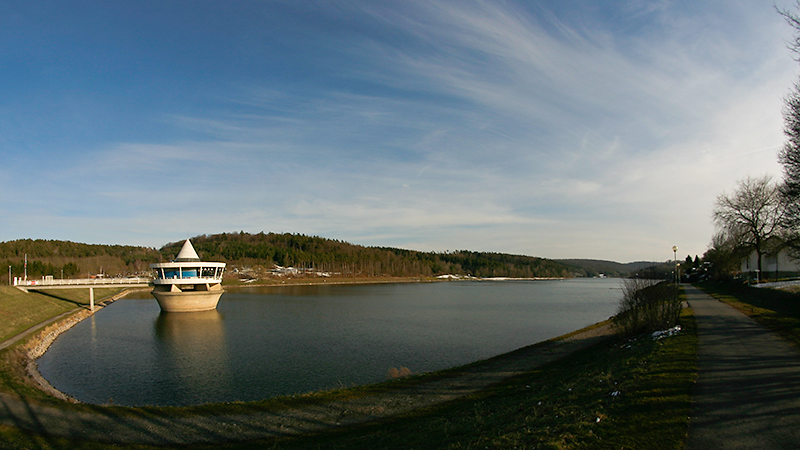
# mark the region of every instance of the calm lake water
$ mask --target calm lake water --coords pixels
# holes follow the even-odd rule
[[[56,388],[84,402],[102,404],[111,402],[122,405],[189,405],[213,402],[245,401],[386,380],[388,369],[406,367],[417,373],[443,369],[483,359],[558,336],[609,318],[615,311],[621,295],[619,279],[574,279],[557,281],[448,282],[416,284],[301,286],[238,289],[226,291],[215,311],[195,313],[161,313],[156,301],[148,294],[115,302],[61,335],[38,361],[40,372]]]

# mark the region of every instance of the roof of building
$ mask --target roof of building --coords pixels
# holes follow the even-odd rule
[[[177,262],[197,262],[201,261],[197,253],[193,247],[189,239],[187,239],[184,244],[174,261]]]

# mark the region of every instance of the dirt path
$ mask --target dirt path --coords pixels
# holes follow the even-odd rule
[[[487,386],[567,355],[579,349],[589,346],[610,335],[610,327],[607,325],[577,333],[566,338],[524,348],[465,369],[448,377],[430,381],[412,387],[349,400],[271,410],[253,408],[252,412],[239,414],[201,415],[178,417],[144,413],[132,409],[120,414],[109,408],[102,409],[98,412],[82,412],[38,405],[17,395],[0,394],[0,423],[47,435],[72,437],[111,442],[151,444],[159,445],[258,439],[271,436],[295,434],[360,423],[405,412],[422,407],[431,406],[475,392]]]
[[[688,301],[692,308],[697,322],[698,338],[698,380],[694,388],[693,409],[687,449],[796,449],[800,443],[800,354],[786,343],[744,315],[691,286],[684,286]]]

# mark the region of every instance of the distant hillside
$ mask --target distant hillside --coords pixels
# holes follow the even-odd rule
[[[292,234],[259,233],[255,234],[241,232],[197,236],[190,239],[202,259],[224,261],[238,264],[311,268],[320,272],[336,273],[345,276],[435,276],[445,274],[470,275],[480,277],[568,277],[572,274],[567,267],[551,260],[529,256],[482,252],[460,251],[441,253],[416,251],[385,247],[367,247],[321,237]],[[162,256],[165,260],[173,258],[180,249],[182,241],[169,244],[160,249]]]
[[[75,277],[85,277],[101,273],[113,276],[149,273],[149,263],[159,261],[160,254],[155,248],[115,245],[101,245],[77,243],[68,241],[24,239],[0,243],[0,278],[4,283],[8,283],[8,267],[11,266],[12,276],[23,276],[25,270],[24,261],[26,254],[28,259],[27,272],[28,278],[39,278],[45,275],[68,278]]]
[[[620,263],[611,261],[587,259],[557,259],[556,261],[568,267],[575,273],[580,276],[595,277],[601,274],[611,277],[627,277],[649,268],[663,265],[665,263],[643,261],[627,263]]]
[[[346,277],[395,276],[434,276],[446,274],[469,275],[480,277],[571,277],[572,270],[562,264],[546,259],[528,256],[483,252],[461,251],[443,253],[423,252],[393,248],[367,247],[334,240],[297,234],[250,234],[242,232],[195,236],[191,241],[203,260],[229,262],[229,274],[238,268],[255,268],[266,274],[273,265],[306,269],[308,273],[324,272]],[[100,273],[110,276],[121,276],[149,273],[149,263],[170,260],[175,257],[183,241],[168,244],[160,249],[130,246],[82,244],[66,241],[25,239],[0,243],[0,267],[11,267],[14,276],[23,276],[24,254],[28,256],[28,278],[39,278],[46,275],[57,277],[84,277]],[[8,284],[8,272],[0,269],[0,279]]]

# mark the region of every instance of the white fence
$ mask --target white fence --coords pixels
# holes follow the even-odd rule
[[[773,282],[756,284],[752,286],[759,288],[780,288],[792,286],[796,286],[800,285],[800,280],[792,280],[790,281]]]

